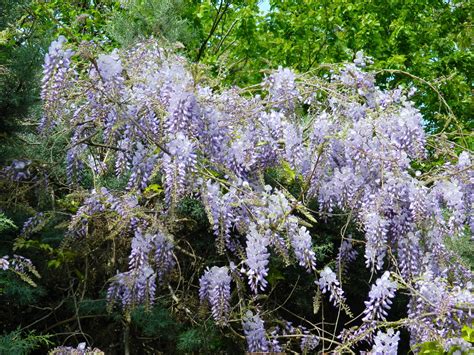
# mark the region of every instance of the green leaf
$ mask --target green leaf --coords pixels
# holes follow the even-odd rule
[[[474,328],[466,325],[462,327],[462,338],[467,341],[473,343],[474,341]]]
[[[438,355],[436,354],[442,355],[444,354],[444,350],[442,346],[437,342],[435,341],[430,341],[432,342],[427,342],[420,344],[416,345],[415,348],[419,348],[419,354],[423,354]]]

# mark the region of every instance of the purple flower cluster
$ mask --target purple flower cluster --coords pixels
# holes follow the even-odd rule
[[[208,301],[211,306],[211,310],[213,318],[218,324],[225,325],[229,316],[230,306],[230,298],[231,294],[230,289],[231,278],[228,267],[219,267],[215,266],[210,269],[206,270],[205,274],[200,279],[200,288],[199,293],[201,302]]]
[[[300,348],[303,353],[307,353],[315,350],[315,348],[319,345],[320,341],[318,337],[315,335],[310,334],[310,332],[306,329],[303,327],[299,327],[301,328],[304,335],[302,337],[300,343]]]
[[[200,114],[196,99],[193,94],[186,93],[172,97],[169,107],[169,114],[165,122],[166,129],[169,135],[174,135],[180,132],[188,132],[190,128],[197,124],[197,121]]]
[[[138,228],[135,232],[131,245],[131,251],[129,257],[129,271],[118,274],[112,278],[107,294],[107,298],[110,304],[120,301],[122,308],[126,309],[142,304],[148,305],[154,303],[156,288],[156,279],[163,281],[164,277],[171,271],[175,264],[173,252],[173,243],[162,232],[152,233],[144,233]],[[153,269],[152,259],[155,265]]]
[[[45,56],[45,61],[43,65],[43,76],[41,88],[41,98],[45,106],[45,112],[40,124],[40,131],[45,130],[56,124],[55,120],[60,118],[54,116],[58,115],[59,109],[65,101],[61,96],[63,91],[68,85],[67,77],[70,72],[71,58],[74,53],[71,49],[64,49],[63,47],[67,40],[64,36],[59,36],[59,38],[51,43],[48,52]]]
[[[23,256],[14,254],[11,258],[4,257],[4,266],[6,263],[9,269],[14,271],[20,275],[24,281],[28,282],[32,285],[36,286],[29,276],[31,274],[39,278],[40,276],[31,260]]]
[[[27,219],[24,223],[20,233],[23,236],[27,237],[33,233],[43,222],[44,224],[45,214],[42,212],[40,212]]]
[[[128,191],[129,190],[136,187],[140,189],[140,190],[144,190],[147,186],[156,164],[158,159],[156,155],[152,154],[149,157],[149,152],[139,141],[136,148],[135,153],[132,159],[132,165],[134,168],[131,173],[127,187]]]
[[[31,160],[18,160],[14,159],[11,164],[3,168],[0,172],[0,176],[3,176],[13,181],[22,181],[30,179],[32,175],[30,168],[31,166]]]
[[[152,304],[154,300],[156,287],[155,282],[156,275],[153,270],[148,264],[143,264],[145,265],[127,272],[117,274],[112,280],[107,292],[107,299],[112,305],[115,301],[119,300],[123,309],[130,308],[142,304]]]
[[[6,271],[4,270],[8,270],[10,266],[9,257],[7,256],[2,256],[4,257],[0,258],[0,269]]]
[[[349,237],[343,240],[339,248],[339,251],[337,257],[336,272],[338,272],[339,268],[342,267],[342,272],[346,272],[349,264],[355,260],[358,254],[358,252],[354,249],[352,237],[350,234]]]
[[[387,270],[381,277],[377,279],[374,285],[373,284],[369,293],[369,300],[364,302],[366,306],[364,313],[363,321],[368,322],[376,320],[385,320],[392,303],[392,299],[395,295],[395,292],[397,288],[396,282],[390,280],[390,274]]]
[[[247,352],[267,352],[269,347],[269,343],[266,334],[263,321],[258,314],[254,314],[250,311],[248,311],[245,316],[243,320],[243,329],[247,342]]]
[[[156,268],[159,281],[161,282],[164,280],[165,276],[169,274],[176,264],[175,257],[173,253],[174,247],[172,240],[161,232],[157,232],[152,238],[153,245],[155,249],[154,254],[154,261]]]
[[[462,338],[461,338],[455,337],[457,338],[449,338],[444,344],[444,348],[446,352],[456,354],[469,354],[473,352],[474,351],[474,347],[471,342],[468,341]]]
[[[406,280],[412,279],[414,277],[418,275],[421,269],[421,265],[422,257],[420,247],[420,240],[419,233],[414,233],[410,232],[405,236],[401,237],[398,241],[398,247],[397,251],[398,257],[398,261],[401,274]]]
[[[120,300],[121,306],[125,309],[141,304],[149,304],[153,303],[155,297],[156,283],[155,285],[156,274],[149,263],[149,254],[152,248],[152,242],[153,236],[149,234],[143,234],[141,230],[137,230],[131,244],[132,249],[129,258],[129,271],[117,274],[112,280],[107,293],[107,298],[110,303]]]
[[[246,258],[245,262],[247,266],[247,270],[243,270],[247,275],[249,279],[249,284],[253,292],[257,293],[259,289],[263,291],[266,287],[268,283],[266,277],[268,274],[269,255],[268,250],[269,241],[267,237],[259,233],[255,224],[252,224],[249,228],[247,235]]]
[[[213,226],[214,235],[218,238],[218,247],[220,252],[224,252],[224,246],[232,250],[231,238],[230,234],[233,222],[234,222],[234,209],[232,205],[235,199],[235,188],[224,194],[222,194],[220,190],[220,185],[209,180],[206,183],[205,199],[210,211],[210,220]]]
[[[85,342],[77,344],[77,347],[69,346],[59,346],[54,348],[48,352],[48,354],[55,355],[104,355],[105,353],[99,349],[97,348],[92,348],[88,346],[87,346]]]
[[[345,300],[344,293],[342,289],[335,273],[326,265],[322,272],[321,271],[319,280],[316,282],[319,287],[323,293],[329,292],[330,296],[330,300],[335,306],[339,306],[344,304]]]
[[[69,225],[68,230],[70,235],[75,236],[82,238],[86,237],[88,231],[89,219],[92,216],[98,213],[106,212],[106,207],[104,204],[104,196],[101,191],[99,192],[93,190],[90,194],[84,201],[81,207],[77,211],[75,215],[73,216]]]
[[[295,74],[290,69],[279,67],[277,71],[265,78],[264,85],[268,90],[271,102],[273,103],[273,107],[286,111],[292,112],[296,105],[297,101],[300,97],[295,81]]]
[[[104,81],[110,81],[120,75],[123,69],[122,66],[121,61],[116,50],[109,55],[103,54],[99,55],[97,61],[97,65],[99,72],[101,76]]]
[[[187,182],[187,176],[194,171],[197,161],[194,144],[183,133],[179,132],[174,139],[169,142],[168,146],[169,154],[165,154],[163,158],[163,165],[165,181],[165,198],[168,205],[169,206],[180,197],[184,194]]]
[[[472,279],[472,275],[468,282],[462,287],[458,286],[452,287],[448,284],[446,278],[438,276],[432,271],[424,271],[417,279],[414,287],[417,292],[410,302],[408,312],[409,317],[414,320],[409,327],[412,344],[428,341],[434,337],[443,338],[447,340],[451,337],[457,338],[461,335],[461,325],[466,324],[471,324],[473,319],[472,312],[474,308],[474,299]]]
[[[374,338],[374,344],[369,354],[374,355],[382,355],[386,354],[390,355],[394,355],[398,354],[398,344],[400,340],[400,331],[395,332],[393,328],[389,328],[386,333],[379,330]]]
[[[291,243],[300,266],[302,266],[306,268],[308,272],[315,270],[316,263],[314,250],[313,252],[312,247],[312,239],[310,234],[306,227],[303,226],[296,229],[297,231],[290,235]]]
[[[381,271],[382,268],[386,251],[387,235],[387,226],[388,222],[376,212],[367,212],[364,216],[364,221],[367,241],[367,245],[365,251],[366,265]]]

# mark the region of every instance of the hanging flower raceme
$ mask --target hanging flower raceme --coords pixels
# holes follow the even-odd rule
[[[143,264],[143,265],[130,271],[117,274],[112,280],[107,292],[107,299],[110,305],[111,305],[118,301],[123,309],[128,309],[143,304],[151,304],[154,302],[156,289],[155,282],[156,275],[152,268],[147,264]]]
[[[137,143],[137,147],[135,151],[135,155],[133,157],[131,167],[132,165],[132,170],[127,187],[127,189],[131,189],[135,187],[144,190],[147,186],[156,164],[158,160],[157,156],[152,153],[150,154],[149,150],[144,147],[141,143]]]
[[[245,262],[247,266],[247,270],[243,270],[247,275],[249,279],[249,284],[253,292],[256,293],[260,290],[264,290],[268,283],[266,279],[268,272],[269,254],[267,248],[269,244],[269,240],[266,236],[259,233],[255,224],[252,224],[247,235],[247,239],[246,254],[247,258]]]
[[[386,333],[379,330],[374,338],[374,344],[369,354],[374,355],[392,354],[394,355],[398,354],[398,344],[400,340],[400,331],[395,332],[393,328],[389,328]]]
[[[340,286],[340,284],[335,273],[327,266],[320,273],[319,281],[316,282],[323,293],[329,292],[330,296],[330,301],[336,306],[344,304],[345,300],[344,293]]]
[[[313,271],[316,265],[315,254],[312,248],[312,240],[308,230],[303,225],[295,230],[290,236],[291,243],[300,266],[302,266],[306,268],[308,272]]]
[[[355,260],[358,254],[357,250],[354,249],[352,237],[350,234],[348,239],[344,239],[341,243],[337,257],[336,272],[338,272],[339,268],[342,267],[342,272],[345,273],[348,271],[348,265]]]
[[[65,103],[62,91],[66,89],[70,82],[68,82],[67,77],[70,74],[71,58],[75,52],[70,49],[63,49],[64,45],[67,41],[64,36],[59,36],[59,38],[51,43],[48,52],[45,56],[45,61],[43,65],[43,76],[41,88],[41,98],[45,106],[45,111],[39,127],[40,131],[44,131],[58,123],[56,120],[62,107]]]
[[[118,300],[121,304],[122,308],[129,308],[143,304],[148,305],[153,304],[155,298],[156,286],[156,277],[161,282],[174,266],[173,243],[160,232],[154,233],[145,233],[139,228],[137,228],[131,244],[132,248],[129,257],[129,271],[117,274],[111,281],[107,294],[108,301],[112,305]],[[154,249],[154,256],[150,255]],[[151,263],[152,258],[155,265]]]
[[[194,144],[182,132],[178,132],[168,145],[168,149],[169,153],[165,153],[163,159],[163,168],[165,180],[165,198],[168,205],[169,206],[184,194],[187,183],[187,178],[189,173],[193,172],[196,165],[196,157]]]
[[[390,280],[390,274],[387,270],[379,279],[377,279],[374,285],[373,284],[369,293],[369,300],[365,302],[365,307],[363,321],[368,322],[376,320],[385,320],[387,315],[388,315],[387,311],[391,308],[392,300],[395,295],[395,292],[397,288],[396,282]]]
[[[231,278],[228,267],[219,267],[215,266],[210,269],[206,270],[205,274],[200,279],[200,288],[199,293],[201,301],[202,302],[208,301],[211,306],[211,310],[213,318],[218,324],[225,325],[229,316],[230,306],[230,298],[231,294],[230,290]]]
[[[243,329],[247,342],[247,350],[250,352],[264,352],[268,351],[269,345],[266,335],[263,321],[258,314],[254,314],[250,311],[248,311],[245,316],[243,320]]]
[[[274,107],[286,111],[292,112],[295,108],[296,104],[300,97],[295,81],[295,74],[290,69],[279,67],[278,70],[267,77],[264,82],[264,87],[267,87]]]
[[[232,250],[231,237],[231,228],[234,221],[234,209],[232,204],[235,200],[235,189],[232,189],[224,194],[220,190],[220,185],[216,183],[212,183],[210,179],[206,182],[205,203],[209,206],[210,220],[213,226],[214,236],[219,239],[217,244],[220,252],[222,253],[226,247]]]
[[[8,259],[8,256],[2,256],[4,257],[0,258],[0,269],[6,271],[4,270],[8,270],[10,266],[10,263]]]
[[[117,50],[114,50],[110,55],[102,54],[98,56],[97,62],[97,66],[99,70],[100,75],[104,81],[110,81],[117,77],[121,74],[123,69],[121,61]]]
[[[175,257],[173,253],[174,245],[171,239],[161,232],[157,232],[152,239],[152,244],[155,249],[153,258],[157,271],[158,278],[161,283],[164,279],[176,265]]]

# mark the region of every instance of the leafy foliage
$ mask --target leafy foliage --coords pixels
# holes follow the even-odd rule
[[[186,46],[191,48],[197,45],[196,43],[197,39],[196,34],[193,30],[189,16],[192,12],[192,6],[189,1],[177,0],[168,0],[164,1],[154,0],[123,0],[121,6],[120,10],[115,11],[110,17],[106,29],[107,33],[115,42],[124,47],[129,47],[138,41],[152,36],[164,38],[172,43],[179,42]]]
[[[28,354],[43,345],[51,345],[50,336],[41,335],[37,335],[33,332],[29,332],[28,334],[24,334],[19,330],[15,330],[0,337],[0,352],[13,354],[24,355]]]
[[[360,50],[375,59],[374,68],[379,70],[379,83],[395,89],[398,85],[420,87],[420,93],[415,98],[432,129],[465,132],[472,130],[470,115],[473,105],[469,87],[472,77],[472,51],[468,38],[472,37],[472,9],[469,1],[373,1],[369,3],[357,0],[317,1],[288,1],[272,0],[270,4],[270,11],[262,14],[255,1],[238,3],[229,8],[227,0],[218,2],[219,6],[204,2],[197,10],[197,16],[202,19],[201,25],[203,33],[208,34],[203,61],[212,65],[223,74],[228,82],[239,84],[255,84],[261,80],[263,70],[280,66],[291,67],[303,73],[311,70],[324,76],[325,63],[338,63],[344,61],[351,61]],[[459,143],[472,149],[472,140],[465,136]],[[448,105],[439,106],[440,96]]]
[[[4,213],[0,212],[0,233],[13,228],[16,228],[16,226],[12,220],[7,217],[6,217]]]

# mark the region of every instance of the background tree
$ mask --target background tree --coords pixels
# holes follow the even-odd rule
[[[234,5],[220,18],[218,5],[204,2],[198,9],[197,16],[203,19],[201,26],[211,37],[207,42],[206,54],[202,60],[215,66],[227,75],[227,82],[238,84],[255,84],[263,75],[262,70],[284,66],[294,68],[302,73],[311,70],[318,70],[319,64],[351,61],[359,50],[374,58],[375,69],[389,69],[380,73],[378,82],[391,88],[400,85],[417,87],[420,91],[416,99],[431,129],[469,134],[473,127],[470,115],[474,108],[470,89],[473,78],[472,27],[472,5],[470,1],[428,1],[420,0],[400,1],[394,0],[386,1],[328,0],[285,1],[271,0],[269,12],[264,14],[260,12],[256,2]],[[458,142],[472,148],[472,137]],[[211,24],[220,19],[217,33],[212,31]],[[209,11],[211,16],[199,16],[204,11]],[[448,105],[440,104],[440,95]]]

